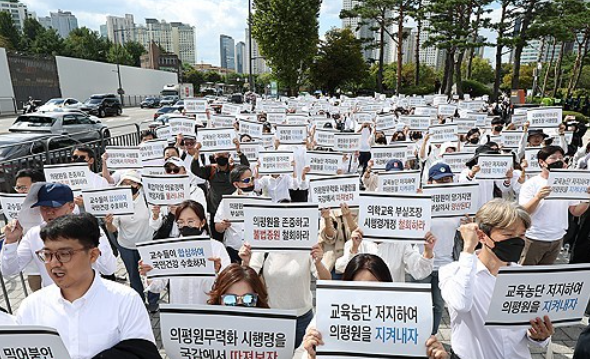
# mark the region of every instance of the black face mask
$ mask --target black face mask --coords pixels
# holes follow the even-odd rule
[[[136,195],[139,191],[139,187],[137,187],[131,186],[132,195]]]
[[[472,138],[468,141],[472,144],[478,144],[480,140],[479,138],[475,137]]]
[[[564,162],[561,160],[559,160],[550,164],[548,164],[546,168],[550,171],[553,169],[563,169],[564,165]]]
[[[228,165],[229,161],[229,158],[225,157],[217,157],[216,160],[217,165],[221,166],[225,166]]]
[[[245,193],[249,193],[253,191],[254,191],[254,186],[249,186],[251,187],[240,188],[241,191]]]
[[[518,262],[520,258],[522,252],[525,246],[525,242],[522,238],[518,237],[514,237],[500,242],[495,242],[495,247],[493,248],[489,247],[499,260],[507,263]]]
[[[494,129],[496,132],[501,132],[503,128],[503,126],[495,126]]]
[[[197,236],[199,236],[203,234],[203,229],[201,228],[185,226],[181,228],[180,227],[179,231],[182,237]]]

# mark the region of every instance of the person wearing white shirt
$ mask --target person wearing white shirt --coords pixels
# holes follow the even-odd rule
[[[14,275],[21,272],[32,260],[37,266],[41,275],[43,288],[54,282],[42,262],[37,260],[35,253],[43,248],[43,243],[40,236],[42,229],[53,221],[61,217],[72,213],[75,207],[73,193],[68,186],[61,184],[43,184],[37,194],[38,200],[32,207],[39,207],[43,223],[30,229],[23,238],[23,229],[18,220],[14,226],[10,225],[5,227],[6,239],[0,255],[1,262],[0,267],[4,275]],[[93,265],[102,275],[113,275],[117,267],[117,262],[109,242],[104,233],[99,229],[101,235],[98,246],[100,256]]]
[[[526,243],[520,263],[526,265],[554,264],[561,249],[562,241],[568,227],[568,212],[577,217],[584,215],[590,204],[586,202],[555,200],[548,201],[544,199],[551,193],[551,187],[547,185],[550,170],[566,168],[563,160],[564,152],[562,148],[557,146],[546,146],[539,150],[537,157],[542,172],[524,183],[520,189],[519,202],[532,217],[532,224],[526,234]]]
[[[486,204],[477,212],[474,223],[462,225],[460,229],[465,245],[458,261],[442,267],[439,271],[440,286],[443,298],[447,304],[451,320],[451,331],[452,358],[471,359],[530,359],[531,355],[527,345],[546,347],[554,330],[549,317],[531,319],[531,329],[510,329],[485,327],[485,321],[496,282],[496,277],[501,267],[516,265],[525,243],[523,238],[526,230],[531,225],[531,219],[526,210],[514,202],[495,199]],[[475,249],[478,243],[482,243],[482,249],[476,253]]]
[[[290,200],[291,198],[289,190],[295,190],[299,188],[299,182],[297,178],[297,173],[295,167],[295,160],[292,164],[294,169],[292,174],[273,174],[262,176],[258,173],[259,163],[257,164],[256,169],[255,190],[257,192],[262,192],[263,196],[271,197],[272,201],[277,203],[284,199]],[[303,181],[304,185],[308,181]]]
[[[104,279],[93,269],[93,265],[101,255],[99,247],[100,230],[97,219],[88,213],[80,215],[65,215],[50,222],[41,232],[43,247],[36,254],[44,264],[54,284],[35,293],[24,299],[18,310],[16,317],[18,325],[40,325],[56,329],[63,341],[72,359],[90,359],[117,346],[123,342],[132,342],[137,351],[145,352],[153,355],[158,353],[148,314],[140,298],[134,290],[126,286]]]

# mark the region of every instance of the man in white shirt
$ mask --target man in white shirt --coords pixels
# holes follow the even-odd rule
[[[7,225],[4,230],[6,237],[0,255],[0,267],[4,275],[14,275],[21,272],[32,260],[37,266],[41,275],[43,287],[50,285],[53,281],[42,262],[37,260],[35,253],[44,247],[40,235],[42,228],[56,219],[73,212],[75,205],[72,191],[68,186],[61,184],[51,184],[47,183],[42,185],[37,194],[37,202],[31,207],[39,207],[43,223],[32,228],[23,236],[23,228],[18,220],[14,225]],[[101,235],[99,244],[100,256],[94,265],[99,272],[104,275],[113,275],[117,267],[117,262],[106,236],[100,231]],[[30,192],[29,196],[34,194]]]
[[[45,288],[24,299],[17,313],[17,322],[21,325],[41,325],[57,329],[72,359],[90,359],[123,343],[133,343],[134,350],[128,353],[128,358],[135,352],[146,352],[153,355],[158,353],[156,346],[148,314],[140,298],[134,290],[126,286],[103,279],[92,267],[102,253],[98,248],[101,234],[96,218],[89,214],[65,215],[52,221],[40,231],[44,246],[35,255],[44,262],[46,270],[55,284]]]
[[[485,327],[485,320],[495,285],[497,275],[501,267],[515,265],[524,246],[525,231],[531,225],[531,219],[527,212],[516,203],[499,199],[494,199],[483,206],[476,215],[476,222],[461,226],[460,230],[464,241],[464,246],[458,261],[441,267],[439,271],[440,288],[444,299],[447,304],[451,320],[451,330],[452,358],[473,359],[530,359],[531,355],[527,344],[545,347],[554,331],[549,317],[531,319],[531,329],[509,329]],[[481,250],[476,253],[475,248],[480,241],[483,245]]]
[[[521,188],[519,198],[519,204],[523,206],[532,217],[532,224],[526,233],[526,244],[520,260],[522,265],[545,265],[554,263],[560,251],[563,239],[568,227],[568,210],[573,216],[578,217],[584,214],[590,204],[586,202],[554,200],[548,201],[544,200],[551,192],[551,188],[547,185],[550,169],[562,169],[566,166],[563,160],[564,152],[562,148],[557,146],[546,146],[539,150],[537,157],[542,172],[524,183]]]
[[[100,189],[109,187],[109,183],[105,178],[94,172],[94,164],[96,160],[94,151],[90,148],[85,146],[79,146],[73,150],[71,158],[72,162],[87,163],[90,168],[88,182],[89,180],[90,189]],[[75,203],[78,207],[82,208],[84,204],[83,200],[81,195],[75,198]]]

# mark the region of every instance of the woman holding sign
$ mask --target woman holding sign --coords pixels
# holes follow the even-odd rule
[[[255,307],[260,308],[270,308],[268,304],[268,295],[266,287],[258,275],[252,268],[243,266],[233,262],[220,273],[209,295],[208,304],[214,305],[235,306]]]

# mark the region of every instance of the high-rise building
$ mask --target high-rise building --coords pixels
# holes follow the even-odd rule
[[[193,65],[196,63],[195,29],[193,26],[179,22],[172,22],[170,24],[172,28],[172,36],[173,52],[178,55],[179,58],[182,63],[187,63]]]
[[[100,37],[105,39],[109,37],[108,36],[107,26],[105,23],[104,25],[100,25]]]
[[[116,44],[123,45],[130,41],[136,41],[135,33],[135,29],[134,16],[130,14],[126,14],[125,17],[107,16],[107,21],[106,25],[107,29],[107,38]]]
[[[24,20],[30,16],[26,5],[20,2],[16,3],[8,0],[0,0],[0,11],[4,11],[10,13],[12,17],[13,22],[16,28],[20,31],[22,31],[24,26]]]
[[[231,69],[235,70],[235,48],[234,39],[230,36],[221,34],[220,37],[220,48],[221,66],[222,68]]]
[[[49,16],[39,17],[39,22],[47,29],[55,29],[60,36],[64,39],[68,37],[69,33],[73,30],[78,28],[78,22],[76,17],[70,11],[66,11],[58,10],[57,14],[51,11]]]
[[[245,54],[246,46],[244,42],[241,41],[236,44],[235,56],[236,54],[236,72],[241,74],[245,73],[244,70],[244,66]]]
[[[252,57],[252,61],[250,61],[250,57],[249,38],[249,30],[250,29],[246,28],[245,33],[246,37],[245,60],[245,73],[249,74],[258,75],[272,72],[265,59],[260,52],[259,46],[254,38],[252,38],[252,49],[251,53]],[[252,67],[250,70],[250,62],[252,63]]]

